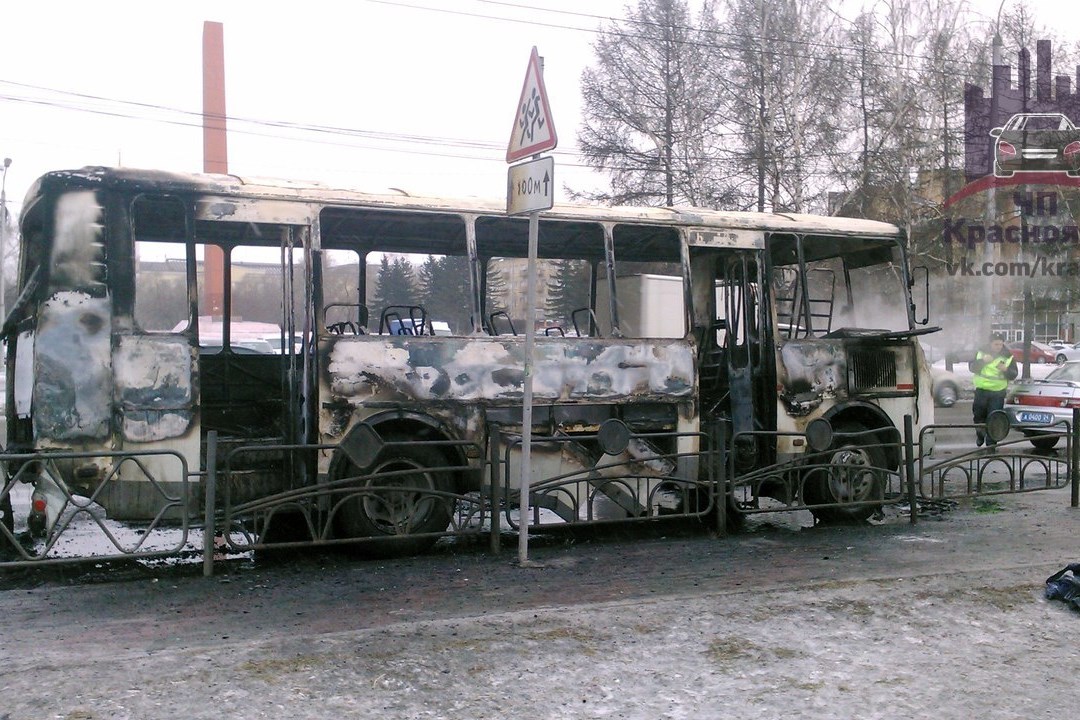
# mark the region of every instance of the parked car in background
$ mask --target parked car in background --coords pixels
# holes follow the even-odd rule
[[[1048,450],[1053,448],[1067,430],[1064,422],[1071,422],[1073,409],[1080,406],[1080,361],[1071,361],[1053,370],[1043,379],[1033,379],[1015,382],[1006,398],[1005,409],[1014,428],[1020,430],[1036,448]]]
[[[1080,342],[1076,345],[1065,345],[1054,348],[1055,356],[1055,361],[1059,366],[1069,361],[1080,360]]]
[[[941,367],[931,366],[932,390],[935,405],[939,407],[953,407],[959,398],[962,383],[956,374]]]
[[[1038,342],[1030,342],[1030,362],[1035,363],[1050,363],[1057,362],[1057,353],[1051,346]],[[1008,347],[1015,361],[1020,363],[1025,361],[1024,354],[1024,341],[1013,342]]]
[[[284,350],[287,346],[288,341],[280,333],[275,335],[268,335],[261,338],[270,345],[274,354],[284,354]],[[293,336],[293,347],[292,352],[295,354],[300,354],[302,346],[302,336],[298,334]]]

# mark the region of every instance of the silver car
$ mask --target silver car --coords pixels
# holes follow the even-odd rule
[[[1072,420],[1073,408],[1080,407],[1080,361],[1070,361],[1053,370],[1043,379],[1032,379],[1016,382],[1006,397],[1005,408],[1013,427],[1021,431],[1036,448],[1050,450],[1056,445]]]
[[[1055,360],[1058,365],[1062,365],[1067,362],[1071,361],[1080,360],[1080,343],[1073,345],[1054,346]]]

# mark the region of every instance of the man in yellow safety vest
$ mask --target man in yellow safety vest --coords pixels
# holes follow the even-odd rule
[[[1017,376],[1017,365],[1010,351],[1006,348],[1003,336],[995,333],[991,336],[988,348],[977,352],[975,359],[969,363],[969,368],[974,375],[973,380],[975,391],[973,406],[973,416],[975,424],[984,424],[989,414],[995,410],[1003,409],[1008,382]],[[976,444],[981,447],[985,441],[987,447],[994,447],[996,443],[984,434],[983,429],[976,429]]]

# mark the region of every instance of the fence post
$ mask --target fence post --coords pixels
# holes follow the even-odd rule
[[[207,437],[204,530],[203,545],[204,560],[203,565],[203,573],[205,577],[210,577],[213,573],[214,542],[216,527],[216,467],[217,431],[209,431]]]
[[[1069,466],[1071,490],[1071,507],[1075,508],[1080,507],[1080,408],[1074,407],[1072,413],[1072,423],[1070,429],[1070,453]]]
[[[714,431],[711,433],[714,445],[714,453],[711,453],[710,466],[710,474],[712,475],[714,496],[716,498],[717,532],[721,537],[727,535],[727,504],[728,500],[727,491],[728,482],[727,473],[727,435],[725,422],[721,420],[715,424]]]
[[[917,501],[915,479],[914,443],[913,430],[913,422],[911,414],[905,414],[904,419],[904,450],[905,470],[909,511],[909,522],[913,525],[917,523]]]
[[[498,425],[490,425],[488,435],[489,457],[491,489],[490,549],[493,554],[498,554],[501,549],[501,520],[502,490],[500,478],[498,450],[500,444],[498,441],[501,435]]]

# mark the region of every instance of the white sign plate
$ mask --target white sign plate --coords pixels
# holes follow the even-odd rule
[[[533,46],[522,91],[515,113],[514,123],[506,155],[507,162],[512,163],[523,158],[553,149],[557,146],[557,137],[549,106],[537,49]]]
[[[554,185],[554,159],[550,156],[512,166],[508,169],[507,192],[507,215],[513,215],[551,209],[553,205]]]

